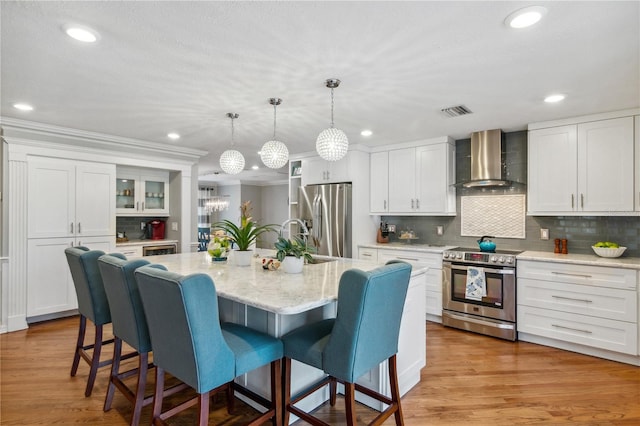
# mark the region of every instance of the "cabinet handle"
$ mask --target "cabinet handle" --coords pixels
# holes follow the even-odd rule
[[[386,210],[387,208],[387,201],[385,200],[384,199],[383,204],[384,202],[383,207],[384,205],[383,209]]]
[[[73,234],[74,232],[74,224],[72,221],[70,224],[70,233]]]
[[[574,194],[572,194],[571,197],[571,207],[573,210],[574,206]]]
[[[330,178],[330,171],[328,171],[326,172],[327,180],[331,179]]]
[[[593,301],[592,300],[584,299],[580,299],[567,297],[552,295],[552,298],[567,300],[582,302],[589,303],[593,303]]]
[[[79,222],[77,226],[78,234],[81,234],[81,223]]]
[[[399,257],[396,257],[396,259],[401,260],[413,261],[417,262],[420,260],[416,258]]]
[[[414,209],[414,199],[411,199],[411,209]]]
[[[575,331],[587,334],[592,334],[592,331],[588,330],[573,328],[555,324],[551,324],[553,328],[554,327],[569,330]]]
[[[370,257],[373,255],[369,253],[362,253],[362,256],[366,257]]]
[[[581,274],[566,273],[560,272],[552,271],[552,274],[558,275],[571,276],[585,278],[592,278],[592,276],[591,275]]]
[[[420,209],[419,199],[416,199],[416,209]]]
[[[584,195],[585,194],[581,193],[581,208],[584,209]]]
[[[145,202],[142,202],[142,211],[146,210],[145,209]]]
[[[136,211],[140,210],[139,209],[139,202],[136,202]]]

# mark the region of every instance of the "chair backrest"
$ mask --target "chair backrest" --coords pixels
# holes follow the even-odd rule
[[[99,257],[105,254],[102,250],[90,250],[86,247],[79,246],[66,248],[65,253],[70,269],[75,288],[78,301],[78,309],[80,313],[97,325],[107,324],[111,322],[110,310],[104,288],[97,261]]]
[[[411,265],[406,263],[391,263],[368,272],[355,269],[347,270],[342,274],[339,286],[337,316],[328,342],[323,352],[323,369],[330,375],[349,382],[354,382],[357,378],[393,355],[397,353],[400,324],[411,273]]]
[[[219,320],[217,295],[213,281],[208,275],[202,274],[182,275],[146,266],[142,266],[134,271],[143,304],[152,344],[155,364],[202,393],[235,379],[235,357],[223,337]]]
[[[111,314],[113,333],[140,353],[151,352],[151,345],[148,328],[137,284],[134,275],[134,271],[141,266],[150,265],[148,261],[144,259],[125,260],[112,255],[103,255],[97,260],[109,304]],[[167,270],[163,265],[151,265],[154,267]]]

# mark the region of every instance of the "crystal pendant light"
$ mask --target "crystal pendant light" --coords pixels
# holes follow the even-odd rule
[[[338,87],[340,83],[340,79],[326,79],[326,87],[331,88],[331,127],[322,131],[317,138],[316,145],[316,149],[320,157],[328,161],[336,161],[342,159],[347,153],[349,143],[346,134],[341,130],[334,128],[334,91],[333,89]]]
[[[264,144],[260,152],[261,161],[269,168],[276,169],[283,167],[288,161],[289,151],[285,144],[276,139],[276,107],[281,104],[282,99],[278,98],[270,98],[270,103],[274,108],[274,126],[273,139]]]
[[[234,149],[229,149],[223,152],[219,160],[220,166],[225,173],[230,174],[237,174],[244,170],[245,160],[242,153]],[[234,142],[234,119],[236,119],[240,116],[236,113],[227,113],[227,117],[231,118],[231,147],[233,148]]]

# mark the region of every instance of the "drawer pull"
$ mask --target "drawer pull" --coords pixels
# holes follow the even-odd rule
[[[563,325],[551,324],[554,327],[569,330],[575,331],[587,334],[592,334],[592,331],[574,328],[562,326]]]
[[[370,257],[373,255],[369,253],[362,253],[362,256],[369,257]]]
[[[420,260],[416,258],[397,257],[398,260],[402,260],[413,261],[417,262]]]
[[[592,278],[592,276],[591,275],[583,274],[579,274],[567,273],[552,271],[553,274],[567,276],[571,276],[585,278]]]
[[[580,299],[567,297],[552,295],[552,298],[554,298],[568,300],[575,301],[589,303],[593,303],[593,301],[592,300],[584,299]]]

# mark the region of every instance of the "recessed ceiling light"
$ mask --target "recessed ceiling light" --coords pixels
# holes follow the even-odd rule
[[[22,111],[32,111],[34,108],[30,105],[23,103],[17,103],[12,106],[15,108]]]
[[[63,28],[66,34],[74,39],[82,42],[91,43],[95,42],[99,39],[99,34],[94,30],[90,28],[82,26],[74,25],[65,25]]]
[[[180,138],[180,135],[172,132],[167,134],[167,137],[173,140],[176,140]]]
[[[555,94],[547,96],[544,100],[544,102],[551,103],[559,102],[565,99],[565,95],[561,94]]]
[[[539,6],[531,6],[516,11],[509,15],[505,20],[505,24],[509,27],[519,29],[528,27],[533,25],[540,21],[547,11],[547,9],[543,7]]]
[[[258,170],[259,168],[259,166],[255,165],[253,165],[252,168],[254,170]]]
[[[372,131],[370,130],[363,130],[362,132],[361,130],[361,135],[367,137],[372,135]]]

